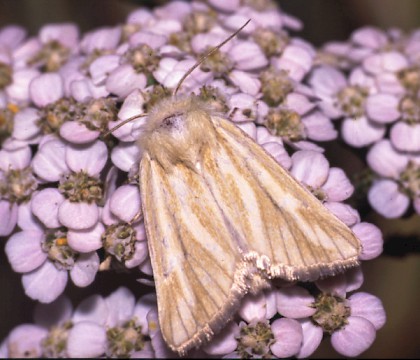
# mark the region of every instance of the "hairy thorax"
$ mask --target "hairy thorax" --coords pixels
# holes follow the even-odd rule
[[[200,161],[203,152],[207,146],[211,146],[216,144],[215,130],[211,118],[211,114],[212,110],[207,107],[198,99],[195,96],[164,99],[155,106],[150,113],[139,141],[139,145],[143,151],[149,155],[151,159],[158,162],[166,171],[170,171],[177,163],[181,162],[194,169]]]

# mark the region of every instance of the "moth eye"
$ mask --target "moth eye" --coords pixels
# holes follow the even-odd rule
[[[184,121],[183,117],[183,113],[175,113],[163,119],[163,120],[160,127],[165,129],[172,130],[177,130],[177,131],[181,130]]]

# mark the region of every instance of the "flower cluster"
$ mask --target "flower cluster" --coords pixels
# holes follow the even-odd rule
[[[248,20],[253,20],[237,36],[211,55],[182,82],[180,93],[195,94],[234,122],[261,146],[357,235],[364,248],[359,260],[369,260],[381,255],[383,242],[381,232],[375,225],[362,221],[357,210],[346,203],[355,190],[342,168],[331,167],[324,153],[323,142],[336,140],[340,136],[352,147],[369,147],[367,160],[375,175],[368,197],[373,207],[386,217],[400,217],[411,203],[420,214],[420,127],[419,94],[420,68],[416,63],[416,33],[407,36],[397,32],[384,33],[374,29],[362,29],[354,34],[349,42],[329,44],[318,50],[302,39],[291,36],[289,31],[301,29],[300,21],[281,11],[269,0],[209,0],[191,2],[173,1],[152,10],[141,8],[131,13],[122,25],[100,28],[81,35],[75,24],[52,24],[43,26],[36,37],[28,37],[24,28],[11,25],[0,30],[0,234],[6,238],[5,252],[13,270],[21,274],[26,295],[40,302],[35,311],[35,323],[15,327],[3,342],[0,352],[2,356],[91,357],[173,357],[160,334],[154,295],[145,295],[136,301],[130,291],[122,287],[107,297],[97,295],[85,300],[74,310],[64,294],[69,277],[75,286],[85,287],[94,283],[98,271],[126,270],[138,272],[142,282],[150,284],[153,273],[148,252],[145,226],[140,215],[142,201],[139,189],[138,165],[141,155],[137,142],[148,116],[139,117],[108,134],[110,130],[132,117],[149,112],[161,98],[170,95],[184,75],[200,58],[228,37]],[[246,297],[238,314],[210,343],[196,351],[196,355],[236,357],[307,357],[316,350],[324,334],[330,335],[333,347],[344,356],[357,356],[372,344],[376,332],[386,321],[380,299],[362,292],[347,296],[364,282],[361,269],[314,284],[277,284],[263,293]],[[337,125],[337,119],[343,119],[341,129]]]
[[[347,298],[346,293],[357,289],[363,281],[361,270],[355,270],[346,275],[316,282],[317,296],[313,295],[305,288],[295,284],[282,287],[274,287],[257,295],[247,295],[237,314],[211,342],[192,353],[192,357],[222,356],[228,358],[265,358],[269,357],[288,358],[292,356],[305,359],[316,350],[325,335],[330,336],[332,345],[338,352],[346,356],[358,356],[373,343],[377,331],[384,325],[386,317],[381,301],[376,297],[364,292],[357,292]],[[144,295],[136,302],[133,294],[127,288],[121,287],[106,297],[95,295],[83,300],[74,311],[68,298],[62,295],[50,304],[38,304],[34,313],[34,323],[16,326],[0,346],[0,356],[7,357],[97,357],[104,355],[108,357],[158,358],[177,357],[166,345],[159,331],[159,323],[157,317],[156,297],[152,294]]]
[[[96,294],[81,302],[77,308],[73,309],[71,302],[66,296],[62,295],[50,304],[37,304],[34,313],[34,323],[21,325],[14,328],[3,342],[0,351],[2,357],[68,357],[72,358],[89,357],[98,357],[102,355],[109,357],[151,357],[152,351],[150,334],[147,315],[155,305],[155,300],[152,294],[143,296],[136,302],[133,294],[127,288],[121,287],[105,298]]]
[[[408,34],[393,28],[387,32],[372,27],[366,27],[355,31],[347,42],[326,44],[319,52],[318,62],[319,66],[312,72],[309,82],[317,95],[321,100],[320,106],[325,114],[331,118],[343,120],[340,131],[344,142],[355,148],[367,148],[366,161],[371,170],[369,178],[368,200],[373,209],[386,218],[398,218],[413,210],[420,215],[420,79],[419,36],[418,30]]]

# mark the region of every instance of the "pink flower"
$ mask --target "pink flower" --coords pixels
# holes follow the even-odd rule
[[[411,201],[416,202],[420,198],[420,194],[418,190],[418,182],[415,175],[419,168],[420,160],[419,155],[411,155],[399,151],[394,148],[390,140],[383,140],[373,146],[370,150],[367,156],[368,165],[380,176],[374,182],[372,186],[369,190],[368,197],[370,203],[375,210],[382,215],[388,218],[397,218],[403,215],[406,211]]]
[[[91,31],[85,34],[82,38],[80,44],[80,50],[86,54],[92,53],[96,50],[114,50],[120,42],[121,38],[121,27],[117,26],[118,27],[105,27]]]
[[[5,251],[9,261],[15,271],[23,274],[22,281],[26,294],[30,297],[45,303],[52,302],[63,292],[68,280],[68,273],[76,285],[83,287],[92,283],[99,267],[99,258],[96,252],[87,252],[80,255],[68,246],[67,238],[68,234],[58,229],[47,230],[40,224],[30,211],[30,204],[23,206],[19,214],[18,223],[22,231],[14,233],[8,240],[5,247]],[[35,206],[38,218],[53,227],[59,226],[58,219],[52,217],[50,211],[54,209],[42,204],[43,208],[36,206],[37,202],[47,196],[52,197],[51,202],[59,201],[60,195],[52,190],[44,189],[42,194],[38,192],[31,203]],[[57,217],[57,206],[54,214]]]
[[[107,227],[103,235],[104,248],[108,255],[111,255],[119,261],[123,262],[127,268],[132,268],[141,264],[148,260],[148,251],[144,223],[141,216],[136,220],[141,213],[141,202],[139,189],[137,185],[123,185],[115,190],[106,204],[102,216],[103,220]]]
[[[315,300],[306,290],[299,288],[283,288],[279,290],[277,300],[279,312],[287,314],[292,317],[299,318],[303,331],[303,343],[297,356],[299,358],[310,356],[319,344],[322,338],[322,330],[331,334],[331,342],[336,351],[344,355],[353,357],[359,355],[371,346],[375,338],[376,331],[380,329],[385,323],[385,314],[382,304],[379,299],[372,295],[361,292],[352,295],[346,300],[346,289],[354,288],[351,281],[345,281],[344,275],[333,278],[329,278],[325,281],[318,281],[317,285],[322,291]],[[301,310],[293,310],[293,304],[297,301],[302,304]],[[312,323],[304,318],[308,316],[312,318]]]
[[[60,189],[66,198],[61,204],[59,208],[59,220],[61,224],[73,230],[84,230],[93,226],[98,222],[99,216],[99,211],[97,203],[102,195],[101,184],[99,179],[99,175],[106,163],[108,154],[107,149],[104,143],[98,140],[93,143],[86,145],[68,145],[59,140],[54,139],[44,143],[40,148],[33,161],[34,172],[47,181],[60,181],[62,185]],[[89,191],[84,190],[88,185]]]
[[[81,357],[95,357],[105,354],[110,357],[126,357],[135,352],[142,351],[151,351],[150,343],[146,340],[145,336],[149,334],[148,325],[146,319],[147,314],[155,304],[154,300],[149,296],[145,296],[136,301],[132,293],[127,288],[121,287],[105,298],[98,295],[94,295],[84,300],[75,310],[72,317],[72,321],[75,325],[69,332],[68,336],[67,351],[70,357],[76,356]]]
[[[39,107],[43,107],[56,101],[63,97],[64,93],[63,85],[63,81],[60,75],[56,73],[46,73],[39,76],[32,80],[30,87],[30,94],[33,102]]]
[[[341,130],[344,140],[349,144],[355,147],[363,147],[381,139],[385,133],[385,126],[375,120],[377,119],[369,112],[369,94],[375,94],[376,90],[372,79],[368,76],[360,69],[356,68],[350,75],[348,81],[340,71],[332,67],[326,66],[322,66],[314,70],[311,75],[309,81],[315,92],[323,101],[318,104],[326,115],[333,118],[344,117],[343,125]]]
[[[319,199],[325,203],[339,203],[347,199],[352,195],[354,188],[342,170],[338,168],[330,168],[327,160],[323,154],[313,151],[298,151],[292,155],[292,164],[291,174],[298,180],[309,188]],[[341,219],[345,217],[343,212]],[[337,204],[334,208],[338,210]],[[340,214],[336,214],[340,219]]]
[[[41,342],[47,336],[47,331],[43,328],[39,326],[31,324],[24,324],[15,327],[9,334],[5,341],[4,348],[5,346],[5,353],[1,354],[7,357],[11,358],[28,357],[41,357],[43,353],[42,352]]]
[[[313,61],[313,57],[315,52],[312,46],[308,43],[302,41],[300,42],[292,43],[286,47],[280,57],[273,59],[273,64],[276,68],[280,70],[284,70],[288,72],[290,77],[296,81],[300,81],[308,74],[312,67]]]
[[[237,347],[235,351],[228,354],[229,357],[243,356],[256,357],[268,356],[272,354],[280,358],[293,356],[299,351],[302,340],[302,328],[299,322],[293,319],[283,318],[272,321],[268,321],[276,315],[276,292],[271,290],[266,292],[262,292],[257,295],[247,295],[243,301],[239,313],[240,317],[246,321],[239,322],[239,328],[233,326],[231,331],[234,333],[237,340]],[[226,345],[229,341],[225,334],[225,341],[219,345],[227,350],[229,349]]]
[[[0,236],[6,236],[12,233],[17,222],[19,205],[20,206],[31,198],[32,194],[38,187],[38,181],[34,176],[30,167],[31,157],[31,151],[28,145],[19,141],[14,141],[10,139],[3,144],[3,148],[0,151],[0,214],[2,219],[0,227]]]

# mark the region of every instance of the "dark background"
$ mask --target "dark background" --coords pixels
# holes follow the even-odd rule
[[[380,258],[363,264],[365,280],[362,290],[378,296],[383,301],[388,317],[387,323],[377,334],[377,339],[371,348],[362,354],[361,358],[420,358],[420,268],[418,244],[420,235],[420,216],[413,215],[400,220],[387,220],[371,214],[363,220],[377,224],[383,231],[386,241],[384,254]],[[346,40],[354,29],[368,24],[382,28],[397,27],[407,31],[413,30],[420,25],[420,2],[414,0],[280,0],[278,2],[284,11],[302,20],[305,27],[298,35],[317,46],[331,40]],[[0,27],[13,23],[23,25],[31,35],[36,35],[41,26],[48,23],[73,22],[78,24],[82,33],[101,26],[111,26],[124,22],[128,13],[140,6],[158,4],[163,1],[99,0],[0,0]],[[24,295],[19,275],[11,271],[2,246],[0,248],[0,342],[15,325],[32,321],[31,316],[34,303]],[[135,277],[124,274],[115,275],[102,273],[98,275],[94,285],[85,289],[75,288],[70,282],[65,292],[70,295],[76,305],[81,299],[96,292],[108,294],[119,285],[126,285],[138,296],[142,290]],[[347,174],[363,164],[348,149],[342,148],[339,152],[341,159],[339,166],[343,167],[342,155],[348,157]],[[328,341],[324,341],[322,346],[314,353],[313,358],[336,358],[340,356],[333,350]],[[330,159],[334,166],[334,158]]]

